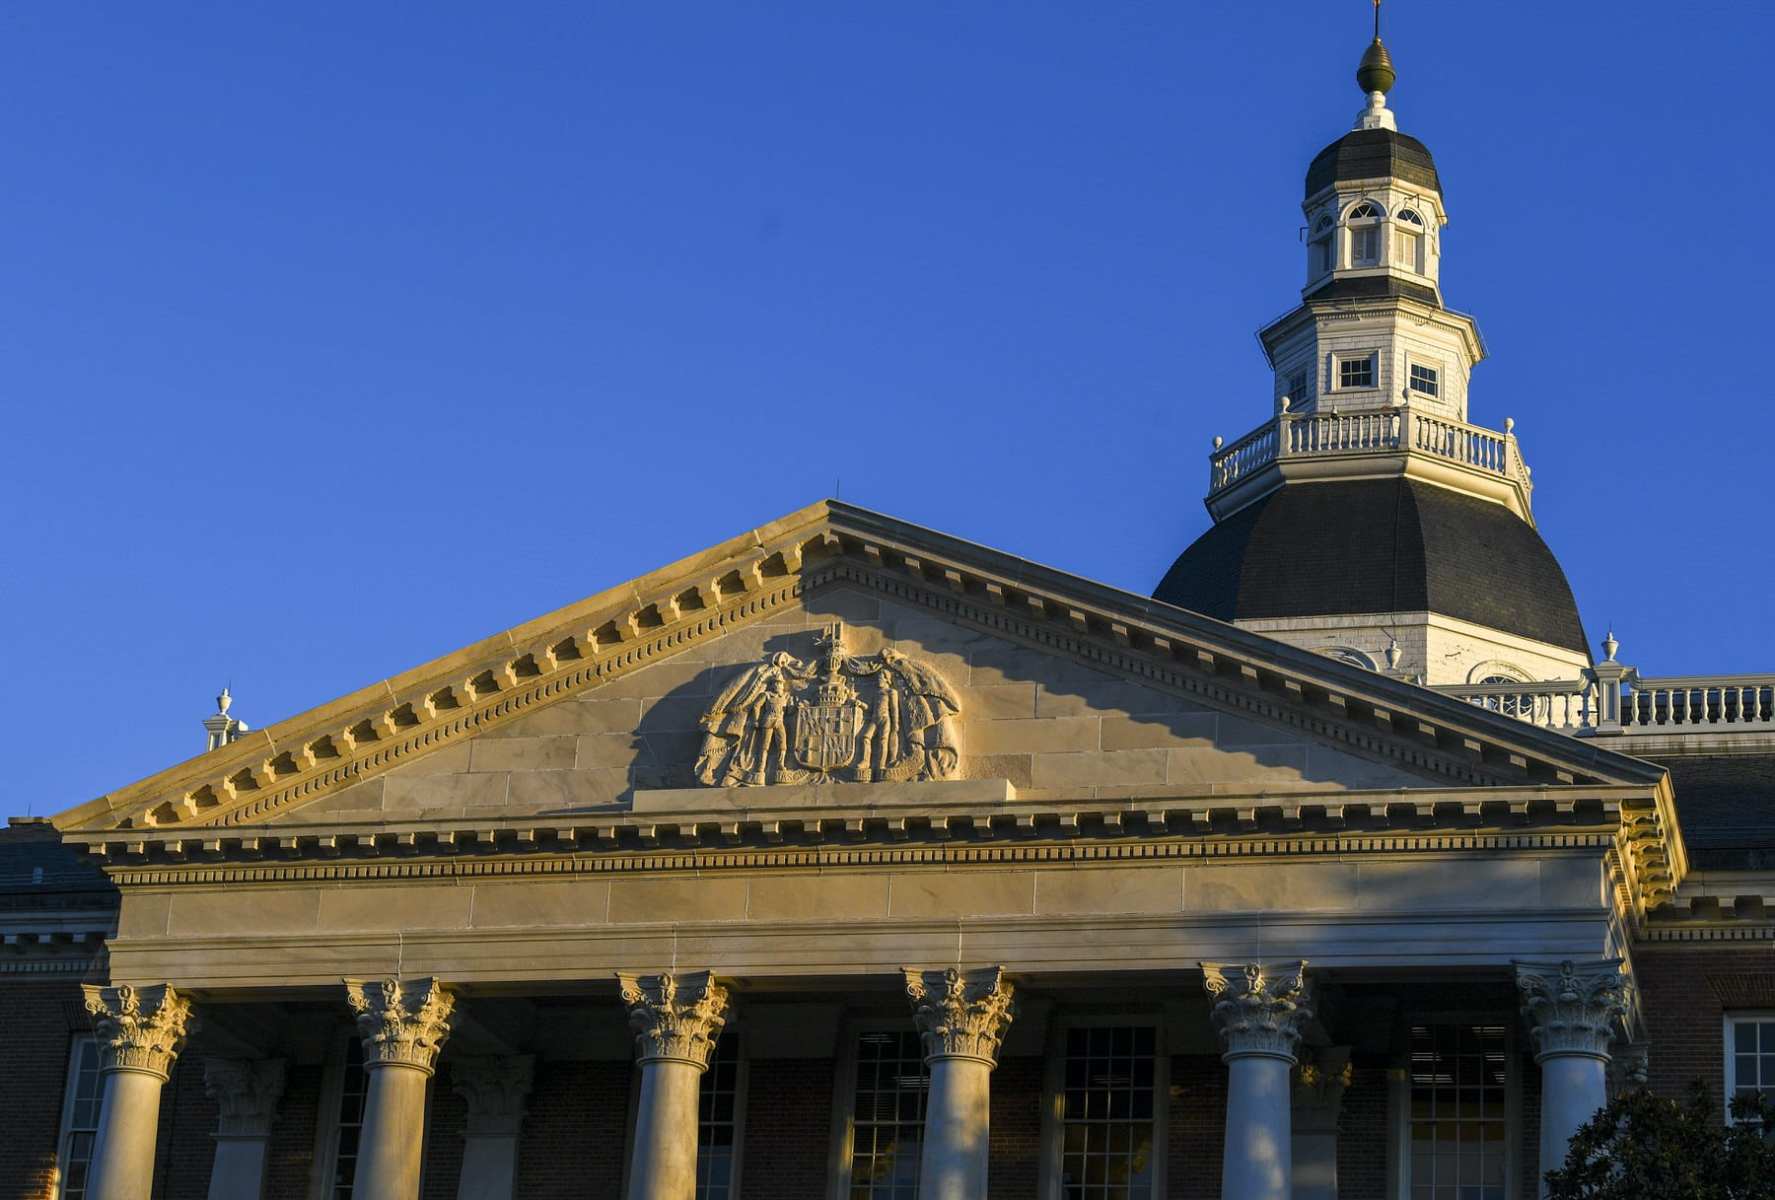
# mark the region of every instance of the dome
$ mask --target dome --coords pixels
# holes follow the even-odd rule
[[[1589,655],[1574,595],[1560,566],[1536,530],[1502,506],[1406,477],[1288,484],[1223,519],[1183,552],[1157,587],[1155,599],[1225,620],[1429,611]]]
[[[1308,199],[1336,183],[1379,178],[1394,178],[1442,193],[1438,174],[1429,150],[1421,141],[1391,129],[1355,129],[1323,149],[1313,160],[1306,175],[1305,194]]]

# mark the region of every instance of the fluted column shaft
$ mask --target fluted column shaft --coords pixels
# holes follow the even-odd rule
[[[285,1063],[283,1059],[263,1060],[209,1058],[204,1061],[206,1093],[218,1102],[219,1112],[215,1156],[210,1175],[209,1200],[259,1200],[264,1190],[268,1144],[276,1107],[285,1084]]]
[[[1221,1195],[1246,1200],[1290,1200],[1292,1186],[1291,1071],[1295,1064],[1301,1024],[1312,1017],[1304,960],[1284,963],[1201,964],[1212,1005],[1211,1015],[1229,1071]]]
[[[362,1041],[367,1090],[353,1195],[378,1200],[417,1200],[424,1134],[427,1082],[434,1072],[437,1055],[448,1035],[454,1002],[436,978],[414,980],[344,981]]]
[[[629,1178],[629,1200],[695,1200],[700,1080],[710,1061],[727,1016],[727,994],[708,971],[677,974],[637,975],[619,972],[618,978],[635,1037],[641,1084]]]
[[[161,1091],[192,1024],[190,1004],[169,985],[102,987],[83,984],[86,1010],[94,1017],[104,1092],[89,1173],[88,1200],[148,1200],[152,1189]]]
[[[1622,959],[1551,963],[1519,962],[1515,964],[1523,1010],[1530,1023],[1537,1061],[1542,1070],[1540,1152],[1541,1194],[1546,1194],[1545,1173],[1564,1164],[1572,1136],[1608,1102],[1609,1044],[1629,1012],[1629,984],[1621,972]]]
[[[921,1155],[920,1194],[926,1200],[985,1200],[988,1193],[988,1155],[991,1076],[1000,1044],[1013,1016],[1013,989],[998,966],[968,971],[957,970],[905,971],[906,984],[930,1073]]]

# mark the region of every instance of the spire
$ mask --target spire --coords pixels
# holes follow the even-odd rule
[[[1381,0],[1373,0],[1374,12],[1374,37],[1359,63],[1356,78],[1359,88],[1368,96],[1368,105],[1358,114],[1355,129],[1381,129],[1396,130],[1397,126],[1394,114],[1386,107],[1386,95],[1396,82],[1396,73],[1389,53],[1380,36]]]
[[[231,690],[226,685],[216,699],[217,712],[203,720],[208,740],[206,749],[212,751],[235,740],[248,729],[246,723],[228,715],[232,704]]]

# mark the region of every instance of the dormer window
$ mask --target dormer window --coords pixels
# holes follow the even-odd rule
[[[1397,214],[1395,231],[1394,264],[1421,275],[1424,270],[1423,262],[1424,226],[1421,216],[1413,210],[1405,209]]]
[[[1372,201],[1363,201],[1350,210],[1345,220],[1349,233],[1349,266],[1354,267],[1379,266],[1381,256],[1382,238],[1381,222],[1385,215],[1384,210]]]

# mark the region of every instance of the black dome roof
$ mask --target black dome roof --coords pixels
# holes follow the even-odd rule
[[[1160,600],[1222,620],[1429,611],[1587,654],[1589,649],[1572,592],[1560,565],[1535,529],[1503,506],[1404,477],[1286,485],[1214,525],[1178,558],[1153,594]]]
[[[1396,178],[1441,192],[1439,177],[1429,150],[1416,139],[1389,129],[1365,129],[1351,131],[1322,150],[1309,165],[1305,183],[1305,196],[1310,197],[1336,182],[1388,177]]]

